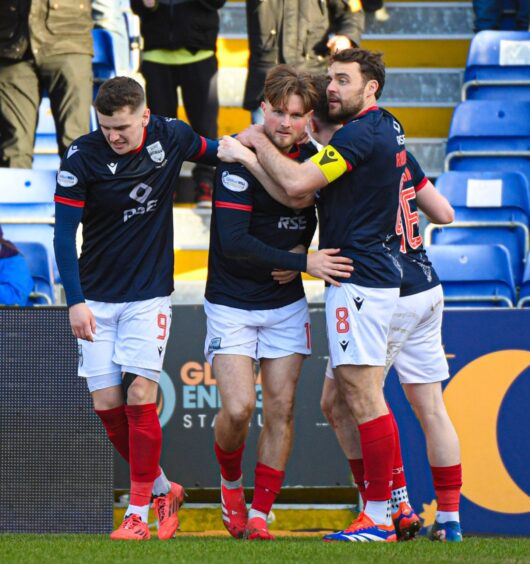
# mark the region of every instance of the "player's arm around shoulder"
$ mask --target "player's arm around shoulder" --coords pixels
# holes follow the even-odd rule
[[[448,200],[438,192],[432,183],[426,178],[423,186],[416,193],[416,199],[419,209],[424,212],[428,220],[434,223],[444,225],[454,222],[454,210]]]

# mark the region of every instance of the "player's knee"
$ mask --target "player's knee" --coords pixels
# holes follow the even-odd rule
[[[231,406],[227,409],[224,410],[229,420],[232,427],[237,429],[245,427],[249,422],[253,414],[255,407],[255,403],[248,401],[250,402],[241,403]]]
[[[290,396],[288,397],[277,397],[268,401],[264,402],[263,409],[265,421],[275,425],[285,425],[290,423],[293,419],[294,407],[294,398]]]
[[[323,395],[321,398],[320,403],[320,407],[323,414],[327,421],[331,424],[332,424],[332,403],[329,398]]]

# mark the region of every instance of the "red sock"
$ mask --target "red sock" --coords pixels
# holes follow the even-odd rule
[[[221,474],[224,479],[228,481],[235,481],[240,479],[242,475],[242,460],[245,444],[241,445],[236,451],[230,452],[225,451],[215,442],[214,446],[215,454],[221,469]]]
[[[462,485],[462,473],[461,464],[445,467],[435,467],[431,466],[431,470],[437,499],[438,509],[440,511],[454,512],[459,510],[460,492]]]
[[[360,459],[348,459],[349,464],[359,493],[363,501],[363,504],[366,504],[365,494],[366,490],[364,483],[364,463],[362,458]]]
[[[94,410],[103,424],[109,439],[118,453],[129,463],[129,426],[124,404],[107,410]]]
[[[388,414],[358,425],[365,470],[364,475],[366,486],[366,501],[382,501],[391,499],[392,475],[392,470],[394,459],[395,441],[391,415]]]
[[[150,500],[152,485],[159,472],[159,464],[162,442],[162,433],[155,403],[150,404],[125,406],[129,427],[129,446],[130,458],[131,492],[130,504],[135,505],[147,505]]]
[[[270,512],[271,508],[279,493],[285,476],[285,472],[277,470],[258,462],[255,469],[255,483],[253,500],[251,508],[266,514]]]
[[[395,449],[393,468],[393,480],[392,489],[395,490],[405,487],[407,486],[401,452],[399,432],[396,420],[391,410],[389,408],[389,414],[391,417],[394,431]]]

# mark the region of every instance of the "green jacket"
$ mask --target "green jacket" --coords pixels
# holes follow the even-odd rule
[[[93,26],[91,12],[91,0],[0,0],[0,59],[20,60],[30,54],[38,63],[39,59],[55,55],[74,54],[86,54],[92,56],[93,52],[91,31]]]

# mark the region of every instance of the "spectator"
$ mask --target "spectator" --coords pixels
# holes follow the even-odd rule
[[[376,21],[381,22],[385,22],[389,20],[390,16],[384,4],[384,0],[362,0],[362,6],[366,14],[373,14]]]
[[[140,18],[144,47],[141,70],[146,82],[146,92],[148,105],[154,114],[165,116],[175,116],[179,105],[177,87],[181,88],[184,107],[192,128],[202,136],[214,139],[218,136],[217,122],[219,107],[217,87],[218,64],[216,54],[216,43],[219,30],[219,19],[218,10],[225,4],[225,0],[131,0],[131,8]],[[196,204],[201,207],[211,207],[214,172],[213,168],[199,163],[193,170]]]
[[[110,32],[112,36],[116,73],[118,75],[129,75],[131,70],[130,67],[130,54],[129,35],[125,18],[124,11],[119,0],[92,0],[92,16],[95,28],[104,29]]]
[[[474,22],[474,33],[486,30],[501,30],[501,21],[503,13],[503,0],[473,0],[473,9],[475,17]],[[514,0],[515,16],[515,30],[520,31],[528,31],[529,27],[530,9],[530,0]]]
[[[33,281],[27,263],[14,244],[8,241],[3,238],[3,232],[0,225],[0,305],[16,305],[23,306],[30,305],[29,296],[33,289]]]
[[[258,0],[246,0],[247,25],[250,53],[248,75],[245,90],[243,107],[252,113],[252,122],[257,123],[262,122],[260,104],[263,94],[263,87],[266,74],[275,64],[286,63],[304,69],[315,74],[325,73],[327,69],[327,57],[332,52],[359,45],[362,32],[364,28],[364,15],[360,1],[332,0],[306,0],[299,2],[284,0],[272,0],[265,2]]]
[[[92,39],[91,35],[92,21],[89,4],[74,0],[64,0],[60,3],[46,0],[21,0],[17,2],[0,2],[0,20],[1,24],[0,43],[0,167],[31,168],[34,141],[40,102],[44,91],[48,94],[57,132],[57,142],[61,156],[73,140],[89,131],[89,117],[92,98]]]

